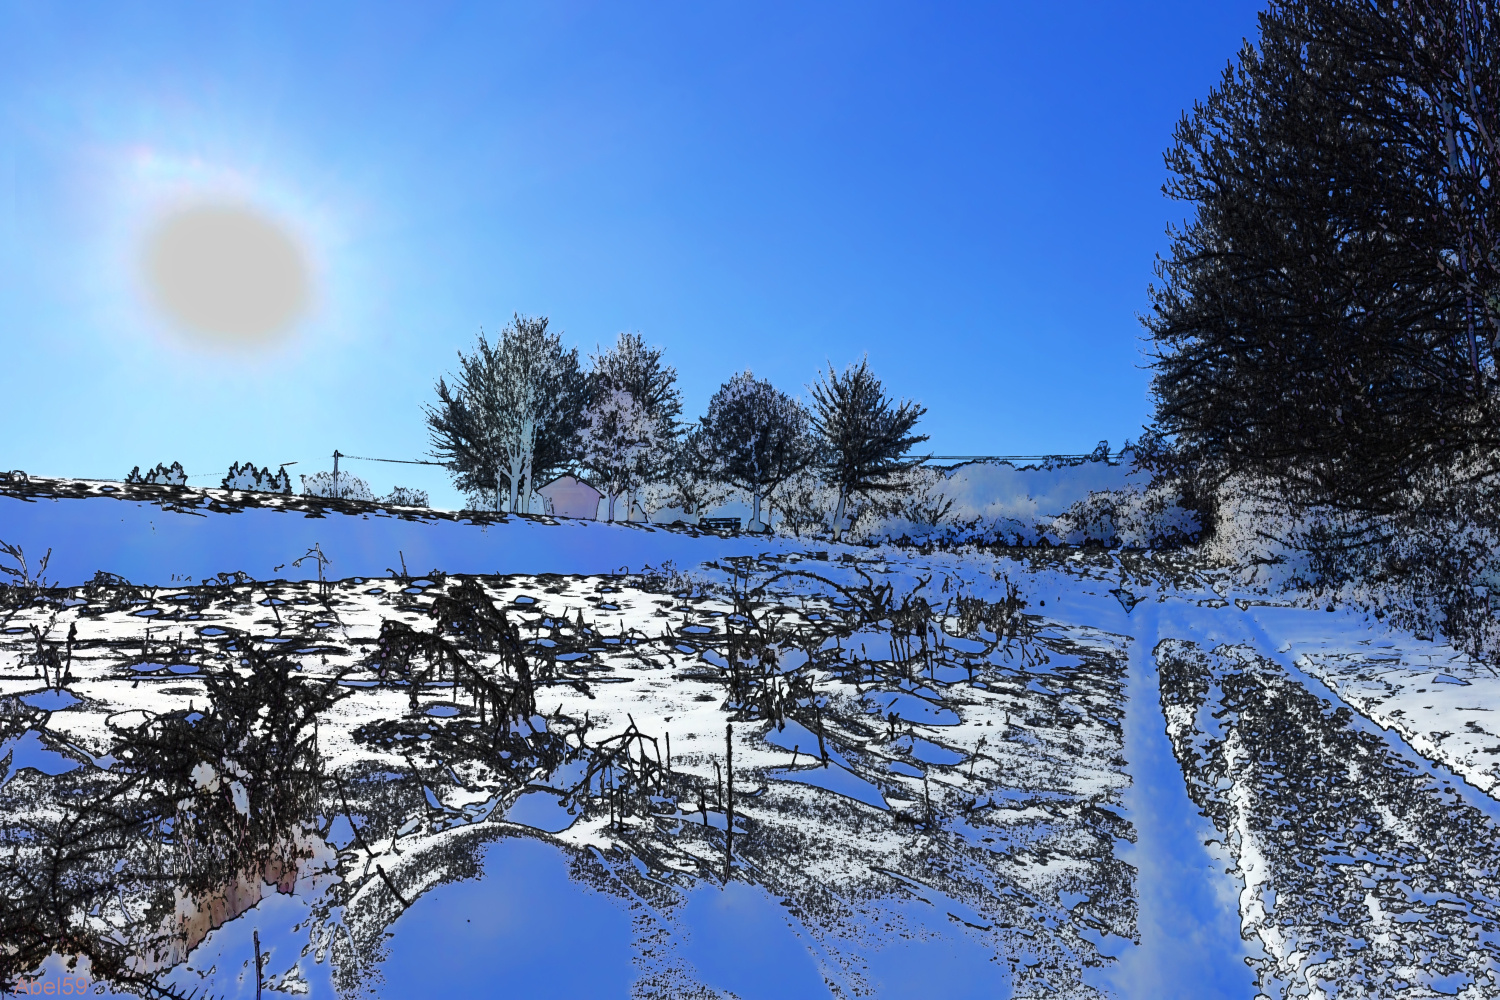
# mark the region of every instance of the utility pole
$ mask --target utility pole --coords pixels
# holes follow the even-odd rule
[[[340,458],[344,456],[336,449],[333,454],[333,472],[332,493],[335,498],[339,497],[338,490],[338,463]]]

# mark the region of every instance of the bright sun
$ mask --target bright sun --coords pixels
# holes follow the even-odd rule
[[[234,204],[202,204],[170,212],[149,234],[143,248],[143,270],[155,302],[185,332],[222,344],[249,346],[266,343],[285,333],[307,308],[310,289],[309,270],[302,249],[285,228],[252,207]]]

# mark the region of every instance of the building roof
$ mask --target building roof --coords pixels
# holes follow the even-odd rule
[[[535,491],[545,497],[550,495],[549,491],[554,491],[554,487],[559,487],[565,489],[570,489],[582,486],[593,492],[599,497],[603,496],[602,492],[584,480],[570,474],[564,474],[545,484]]]

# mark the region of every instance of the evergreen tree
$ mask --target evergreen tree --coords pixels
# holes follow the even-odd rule
[[[752,530],[767,530],[761,519],[762,498],[783,481],[808,467],[816,457],[806,409],[796,400],[774,388],[768,381],[758,379],[748,370],[724,383],[711,399],[706,417],[702,418],[702,439],[713,469],[720,478],[751,493],[753,500]]]
[[[927,436],[910,433],[925,410],[921,405],[904,400],[894,404],[884,393],[882,385],[869,370],[867,358],[838,375],[829,364],[828,373],[810,388],[816,409],[811,424],[821,443],[821,464],[826,480],[838,489],[833,528],[835,541],[839,538],[846,504],[853,495],[864,495],[898,488],[893,478],[923,462],[923,458],[905,458],[912,447],[927,440]]]
[[[1478,269],[1492,188],[1477,191],[1467,178],[1493,161],[1455,153],[1460,147],[1476,151],[1493,132],[1493,109],[1457,93],[1443,75],[1465,64],[1463,52],[1438,52],[1437,38],[1455,39],[1464,24],[1491,38],[1493,13],[1462,14],[1460,2],[1397,4],[1372,0],[1318,0],[1308,3],[1276,3],[1260,17],[1260,47],[1247,45],[1216,88],[1180,122],[1166,162],[1173,176],[1164,191],[1197,209],[1190,223],[1174,231],[1145,322],[1155,342],[1153,391],[1158,429],[1172,440],[1155,454],[1158,464],[1205,473],[1210,481],[1243,471],[1278,480],[1303,499],[1368,510],[1392,510],[1412,501],[1406,490],[1416,477],[1480,455],[1493,472],[1500,423],[1488,344],[1473,332],[1477,318],[1494,327],[1493,307],[1480,292],[1498,285]],[[1479,57],[1488,68],[1496,57],[1494,45]]]
[[[446,462],[459,489],[471,492],[493,490],[498,508],[500,495],[508,490],[510,511],[520,511],[537,485],[574,460],[587,385],[575,349],[564,350],[559,335],[547,332],[548,319],[516,315],[493,346],[481,335],[474,355],[459,352],[460,370],[452,390],[442,378],[437,385],[438,405],[424,408],[436,456]]]

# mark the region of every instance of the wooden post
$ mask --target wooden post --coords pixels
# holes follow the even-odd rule
[[[815,704],[816,720],[818,727],[817,735],[819,746],[819,752],[822,763],[826,769],[828,761],[828,756],[824,742],[823,723],[821,715],[821,710]]]
[[[732,846],[734,817],[732,797],[733,793],[732,738],[732,723],[726,723],[726,796],[725,801],[726,827],[725,879],[726,885],[731,877]]]

